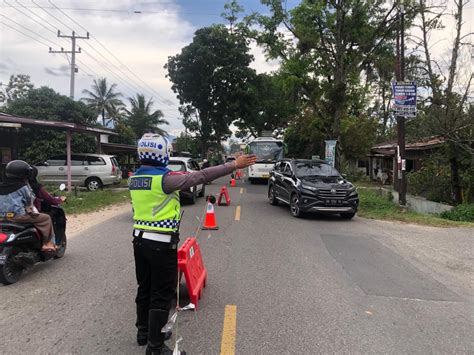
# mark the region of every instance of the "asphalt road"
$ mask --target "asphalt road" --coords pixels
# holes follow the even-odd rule
[[[231,207],[215,207],[219,231],[199,231],[198,238],[209,277],[198,312],[181,312],[179,318],[179,333],[183,338],[182,347],[190,354],[232,354],[232,348],[238,354],[392,353],[396,354],[433,353],[455,354],[474,353],[473,236],[473,229],[441,229],[368,220],[356,217],[352,221],[316,216],[300,219],[292,218],[286,206],[275,207],[266,203],[266,185],[250,185],[239,181],[237,188],[231,189]],[[125,212],[70,239],[66,256],[60,260],[39,265],[23,276],[19,283],[6,287],[0,285],[0,352],[7,354],[103,354],[139,354],[145,351],[135,344],[134,311],[135,282],[131,238],[131,214]],[[186,207],[181,239],[194,235],[205,206],[201,198],[196,205]],[[225,181],[221,179],[207,188],[216,192]],[[189,303],[184,292],[181,304]]]

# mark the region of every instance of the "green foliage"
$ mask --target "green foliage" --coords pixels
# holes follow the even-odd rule
[[[414,212],[401,209],[389,199],[389,195],[384,194],[383,190],[368,189],[359,187],[358,189],[360,202],[358,215],[362,217],[374,219],[391,220],[424,225],[436,226],[440,227],[457,226],[463,225],[472,226],[472,224],[468,222],[452,221],[433,215]]]
[[[255,137],[261,136],[263,131],[274,131],[275,129],[285,127],[290,117],[296,110],[296,106],[291,97],[291,92],[285,88],[285,80],[283,76],[276,74],[271,75],[267,74],[258,74],[250,84],[248,89],[249,99],[241,104],[246,105],[245,111],[247,114],[242,116],[234,123],[239,129],[237,136],[246,137],[249,133]]]
[[[449,159],[447,156],[448,147],[446,147],[438,149],[436,153],[431,154],[430,156],[423,160],[423,166],[418,172],[412,172],[407,174],[408,182],[408,192],[412,194],[424,197],[432,201],[453,204],[453,195],[450,164]],[[474,202],[474,167],[472,163],[472,157],[467,154],[461,154],[458,163],[460,170],[460,185],[462,192],[463,200],[467,202]]]
[[[25,96],[9,103],[5,111],[11,114],[35,119],[64,121],[83,124],[91,124],[95,123],[94,113],[83,103],[75,101],[65,96],[59,94],[47,87],[41,87],[41,88],[29,90]],[[44,129],[25,129],[20,130],[18,137],[19,141],[23,143],[19,145],[19,157],[26,160],[31,163],[43,162],[48,156],[64,153],[66,149],[66,145],[65,132],[55,131]],[[86,153],[95,152],[96,148],[96,144],[94,136],[73,133],[72,150],[76,152]]]
[[[194,137],[189,134],[182,132],[178,138],[177,136],[175,143],[177,153],[178,152],[189,152],[194,157],[198,156],[200,153],[200,145],[198,140]]]
[[[151,98],[147,101],[143,94],[138,94],[133,98],[129,98],[131,106],[131,110],[125,110],[127,114],[124,123],[130,127],[135,134],[135,138],[140,138],[145,133],[157,133],[163,135],[167,135],[166,131],[159,127],[160,125],[169,124],[163,117],[163,112],[159,110],[151,111],[154,103]]]
[[[474,222],[474,204],[462,204],[455,207],[455,208],[450,211],[446,211],[441,214],[441,217],[447,219],[455,221],[457,221]]]
[[[79,191],[78,196],[75,196],[74,193],[68,193],[66,202],[63,206],[67,214],[77,214],[97,211],[112,205],[126,203],[130,201],[130,196],[128,190],[120,191],[110,191],[106,189],[92,192],[84,191]]]
[[[286,135],[287,142],[296,141],[300,137],[298,153],[306,155],[310,152],[321,153],[322,140],[327,139],[335,139],[340,140],[343,154],[349,157],[365,155],[370,142],[374,140],[378,125],[374,119],[362,118],[368,115],[367,108],[372,99],[366,94],[371,83],[382,77],[382,72],[388,65],[374,65],[394,56],[394,21],[396,14],[384,0],[331,2],[320,0],[304,0],[288,13],[283,1],[263,0],[272,13],[268,16],[256,15],[251,19],[262,27],[263,31],[253,33],[259,44],[263,45],[269,57],[281,59],[281,71],[286,78],[286,85],[294,91],[302,105],[299,110],[305,113],[292,123],[293,127]],[[318,134],[311,130],[312,126],[319,130]],[[315,123],[308,123],[308,114]],[[360,81],[364,73],[366,82]],[[282,27],[287,29],[286,34],[281,31]],[[369,139],[359,140],[361,136]],[[381,69],[377,77],[377,68]],[[387,81],[387,75],[382,79]],[[290,138],[295,134],[295,140]]]
[[[83,93],[89,95],[81,100],[87,103],[90,108],[96,113],[96,117],[101,116],[103,125],[106,126],[106,117],[110,120],[116,120],[114,115],[117,111],[117,108],[123,106],[123,104],[120,98],[123,94],[116,92],[117,84],[108,85],[106,77],[93,80],[92,90],[83,90]]]
[[[231,33],[224,25],[215,25],[197,30],[192,42],[181,50],[181,53],[169,58],[167,65],[168,75],[173,84],[172,88],[182,105],[180,110],[184,117],[183,123],[187,129],[197,137],[201,143],[200,151],[205,155],[209,147],[220,145],[221,140],[230,136],[229,126],[234,121],[247,113],[244,103],[248,101],[248,84],[255,75],[255,71],[248,66],[253,58],[249,53],[247,41],[243,36],[237,33]]]
[[[62,95],[47,87],[39,87],[41,88],[29,90],[27,95],[9,103],[6,109],[8,113],[35,119],[51,120],[55,120],[86,124],[95,124],[95,119],[94,114],[84,103],[73,100],[66,96]]]
[[[26,96],[29,90],[33,89],[34,85],[31,82],[29,75],[21,74],[16,75],[11,75],[8,84],[5,89],[5,92],[0,92],[0,103],[6,102],[7,104],[18,99]]]

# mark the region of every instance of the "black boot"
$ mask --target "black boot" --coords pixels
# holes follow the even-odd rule
[[[137,315],[136,326],[138,330],[137,331],[137,342],[139,346],[142,346],[147,345],[148,335],[148,318],[149,312],[148,307],[145,307],[141,305],[137,304]]]
[[[166,324],[168,320],[168,316],[169,312],[165,310],[155,309],[149,311],[148,341],[148,345],[146,351],[146,355],[172,355],[173,351],[168,347],[164,344],[165,338],[165,334],[161,332],[162,329]]]

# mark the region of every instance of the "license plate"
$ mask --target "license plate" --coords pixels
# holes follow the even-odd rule
[[[262,178],[269,178],[269,175],[268,174],[264,174],[263,173]]]
[[[331,200],[327,199],[326,202],[326,204],[334,205],[338,205],[342,203],[342,200],[332,199]]]
[[[6,264],[5,263],[7,259],[7,255],[0,255],[0,265]]]

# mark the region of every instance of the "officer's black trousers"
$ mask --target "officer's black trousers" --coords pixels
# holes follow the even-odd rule
[[[136,325],[139,330],[148,331],[148,320],[149,310],[156,309],[162,310],[168,312],[177,286],[177,249],[170,249],[168,243],[157,242],[139,238],[134,238],[133,242],[138,289],[136,298],[137,314],[137,320]],[[163,326],[166,324],[166,319]]]

